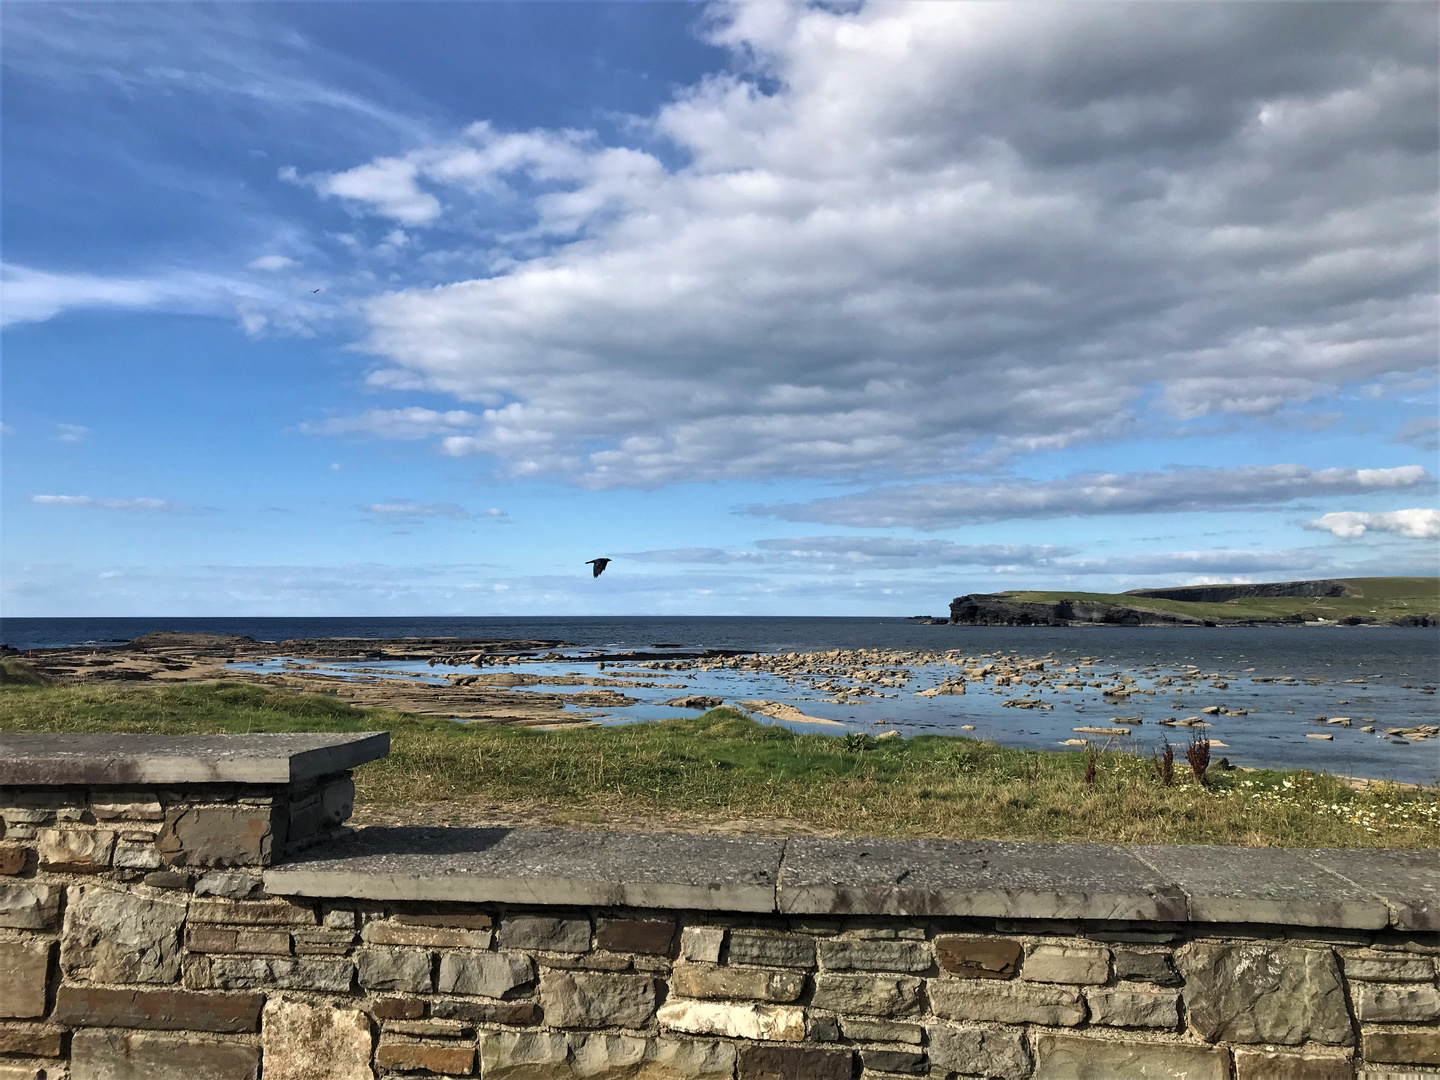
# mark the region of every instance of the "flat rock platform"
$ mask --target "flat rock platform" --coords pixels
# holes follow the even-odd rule
[[[927,840],[775,839],[510,828],[370,827],[311,849],[265,872],[263,885],[271,894],[302,897],[352,897],[376,900],[628,906],[817,915],[973,916],[990,918],[1272,924],[1367,930],[1440,930],[1440,854],[1434,851],[1324,850]]]
[[[0,786],[158,785],[204,783],[288,784],[340,772],[387,755],[389,748],[389,732],[350,733],[292,733],[184,735],[134,734],[0,734]]]

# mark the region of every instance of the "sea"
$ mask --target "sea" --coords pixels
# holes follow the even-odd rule
[[[916,691],[938,684],[957,669],[939,664],[914,669],[912,682],[881,697],[830,701],[805,681],[735,670],[675,672],[609,665],[606,674],[685,686],[624,689],[641,703],[607,711],[603,723],[619,724],[684,714],[660,703],[683,693],[787,702],[830,725],[788,724],[798,730],[963,736],[1019,747],[1072,751],[1080,738],[1147,755],[1165,739],[1182,745],[1194,733],[1215,741],[1211,757],[1246,767],[1303,768],[1357,777],[1429,784],[1440,782],[1440,741],[1385,737],[1388,729],[1440,723],[1440,637],[1433,629],[1377,627],[1060,628],[929,625],[901,618],[715,617],[430,617],[424,618],[238,618],[2,619],[0,641],[17,649],[119,644],[154,630],[240,634],[268,643],[301,638],[469,637],[549,640],[567,643],[558,662],[530,663],[515,669],[541,674],[594,674],[592,652],[723,649],[771,653],[883,648],[932,652],[959,650],[969,657],[1000,653],[1046,659],[1047,666],[1091,663],[1096,677],[1125,674],[1157,692],[1118,704],[1093,690],[1040,693],[1050,709],[1019,709],[1002,704],[1028,688],[998,693],[974,681],[964,696],[917,697]],[[470,669],[391,661],[394,672],[437,682]],[[1126,737],[1079,736],[1076,727],[1109,727],[1117,716],[1137,720]],[[1207,678],[1180,683],[1195,690],[1181,695],[1160,680],[1198,668]],[[1157,720],[1203,715],[1207,728],[1170,728]],[[325,669],[345,677],[349,666],[376,669],[376,660],[326,663]],[[248,670],[279,670],[284,658],[235,665]],[[563,693],[587,688],[540,685],[538,692]],[[1200,713],[1210,705],[1222,706],[1223,715]],[[1327,721],[1349,717],[1349,726]]]

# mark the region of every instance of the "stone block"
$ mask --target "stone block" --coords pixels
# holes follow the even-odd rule
[[[1235,1080],[1353,1080],[1355,1073],[1349,1054],[1337,1051],[1311,1050],[1281,1051],[1242,1047],[1234,1049]]]
[[[299,926],[312,927],[316,925],[316,914],[312,908],[281,899],[235,901],[222,898],[203,898],[190,901],[189,922],[194,923],[211,923],[253,926]]]
[[[1024,965],[1024,976],[1028,981],[1080,985],[1096,985],[1106,983],[1109,973],[1109,951],[1101,948],[1041,944],[1033,946],[1028,950]]]
[[[1260,944],[1226,945],[1201,942],[1190,945],[1177,952],[1177,964],[1186,981],[1183,993],[1190,1027],[1209,1042],[1260,1043],[1295,1045],[1310,1041],[1334,1045],[1352,1045],[1353,1035],[1338,966],[1332,950]]]
[[[236,870],[210,871],[202,875],[195,884],[194,893],[196,897],[213,896],[236,900],[244,900],[258,897],[263,894],[263,881],[259,875]]]
[[[61,941],[61,967],[69,978],[93,982],[164,984],[179,979],[181,958],[180,933],[186,914],[185,904],[92,886],[71,888]]]
[[[13,876],[23,873],[27,867],[32,849],[22,844],[10,842],[0,842],[0,876]]]
[[[481,1033],[479,1044],[481,1074],[487,1080],[557,1080],[568,1075],[569,1043],[565,1035],[559,1033],[494,1031]]]
[[[236,866],[268,866],[283,848],[285,837],[285,812],[282,807],[236,804],[209,806],[180,804],[167,809],[165,819],[157,839],[157,847],[168,864],[183,866],[219,867]]]
[[[732,964],[813,969],[816,964],[816,946],[813,938],[773,935],[749,931],[732,930],[729,935],[728,962]]]
[[[1351,987],[1356,1019],[1362,1022],[1386,1022],[1419,1023],[1440,1018],[1440,993],[1433,985],[1366,983],[1360,983]]]
[[[91,874],[109,869],[117,838],[115,831],[54,828],[41,829],[36,840],[40,868],[62,873]]]
[[[535,916],[510,916],[502,920],[497,937],[500,948],[568,953],[581,953],[590,950],[591,928],[588,919],[570,919]]]
[[[261,1009],[265,1002],[264,994],[201,994],[170,990],[142,990],[76,986],[65,983],[57,992],[53,1021],[71,1027],[104,1027],[158,1030],[187,1030],[232,1034],[258,1031]]]
[[[151,871],[159,869],[162,865],[160,854],[151,843],[133,843],[119,842],[115,847],[112,858],[113,866],[117,869]]]
[[[32,1064],[24,1064],[16,1062],[0,1062],[0,1080],[46,1080],[46,1070],[43,1066]],[[56,1080],[65,1080],[63,1074]]]
[[[296,955],[345,955],[356,938],[354,932],[347,930],[315,929],[296,929],[292,934],[293,950]]]
[[[813,1042],[839,1042],[842,1036],[838,1018],[817,1013],[812,1011],[806,1014],[807,1038]]]
[[[444,927],[473,930],[493,929],[494,919],[488,914],[470,911],[460,912],[436,913],[410,913],[402,912],[392,915],[390,921],[399,924],[414,926]],[[357,913],[351,911],[352,918]]]
[[[425,1013],[425,1002],[419,998],[399,997],[391,997],[375,1000],[370,1007],[370,1014],[379,1020],[411,1020],[423,1017]]]
[[[474,1026],[461,1020],[438,1018],[409,1020],[390,1020],[383,1023],[382,1033],[415,1038],[466,1038],[474,1035]]]
[[[71,1074],[74,1080],[255,1080],[259,1077],[260,1051],[256,1046],[230,1042],[222,1042],[191,1036],[167,1035],[109,1030],[78,1031],[72,1038]]]
[[[949,1020],[1006,1023],[1033,1023],[1054,1026],[1073,1026],[1085,1019],[1086,1011],[1079,990],[1067,986],[943,979],[930,981],[929,992],[932,1013]]]
[[[40,930],[49,929],[54,926],[59,912],[60,886],[29,882],[24,884],[0,882],[0,928]]]
[[[147,886],[157,888],[189,891],[194,881],[194,875],[181,871],[163,869],[145,874],[141,882]]]
[[[357,950],[355,957],[359,983],[366,990],[397,991],[415,993],[430,993],[433,989],[432,974],[435,954],[426,951],[370,947]]]
[[[686,960],[699,963],[718,963],[725,936],[725,930],[721,927],[699,926],[684,927],[681,936],[681,956]]]
[[[219,989],[289,989],[349,993],[356,970],[350,960],[297,958],[226,958],[210,960],[210,984]]]
[[[1373,1028],[1361,1029],[1361,1056],[1369,1062],[1415,1066],[1440,1066],[1440,1027],[1427,1029]]]
[[[675,922],[668,920],[599,918],[596,924],[596,947],[603,950],[661,956],[669,954],[675,936]]]
[[[812,1001],[815,1007],[839,1013],[892,1017],[914,1015],[921,1010],[920,995],[923,981],[915,977],[892,975],[854,975],[831,973],[821,973],[815,977],[815,986]]]
[[[360,1010],[290,999],[281,994],[265,1004],[262,1041],[265,1080],[349,1080],[371,1076],[372,1033],[369,1021]]]
[[[674,967],[670,983],[672,991],[682,997],[705,999],[749,999],[777,1003],[795,1002],[805,990],[806,976],[802,971],[727,967],[707,964],[680,963]]]
[[[929,1075],[929,1061],[923,1052],[911,1050],[881,1049],[861,1049],[860,1054],[862,1067],[866,1074],[877,1073],[888,1075]]]
[[[853,1069],[853,1053],[847,1050],[769,1046],[741,1045],[737,1055],[737,1080],[850,1080]]]
[[[1017,1029],[954,1026],[949,1024],[929,1024],[927,1028],[929,1057],[934,1065],[964,1074],[1000,1078],[1004,1080],[1018,1080],[1029,1075],[1031,1062],[1023,1033]]]
[[[1144,982],[1166,987],[1178,987],[1182,982],[1168,953],[1143,951],[1127,949],[1116,949],[1113,953],[1115,975],[1117,979]]]
[[[900,1043],[917,1046],[922,1044],[924,1037],[924,1028],[917,1024],[867,1018],[850,1017],[841,1019],[840,1024],[845,1038],[857,1042],[881,1042]]]
[[[1033,1077],[1037,1080],[1105,1080],[1109,1078],[1169,1078],[1183,1077],[1187,1080],[1230,1080],[1229,1052],[1223,1048],[1180,1043],[1142,1042],[1092,1038],[1077,1034],[1038,1033],[1033,1036],[1035,1063]]]
[[[541,974],[539,993],[546,1023],[551,1027],[574,1028],[592,1028],[609,1027],[640,1028],[648,1024],[656,1008],[656,981],[648,976],[594,973],[548,971]]]
[[[0,1054],[13,1054],[37,1057],[55,1058],[62,1056],[64,1032],[60,1029],[36,1025],[12,1026],[0,1025]]]
[[[1429,957],[1379,953],[1343,957],[1344,976],[1351,981],[1400,982],[1432,982],[1437,974],[1434,963]]]
[[[438,983],[440,993],[471,995],[495,998],[503,998],[534,982],[536,977],[534,962],[527,956],[477,952],[441,953]]]
[[[47,941],[0,941],[0,986],[5,990],[0,995],[0,1017],[17,1019],[42,1017],[46,1007],[46,992],[50,960],[54,945]]]
[[[152,792],[129,792],[112,790],[107,792],[97,791],[92,793],[89,800],[89,808],[96,819],[157,822],[165,820],[164,808]]]
[[[542,1015],[538,1004],[532,1001],[498,1002],[478,1002],[437,1000],[431,1004],[431,1015],[438,1018],[454,1019],[474,1024],[494,1024],[518,1026],[533,1026],[541,1023]]]
[[[366,924],[362,932],[362,939],[368,943],[378,945],[417,946],[433,948],[460,948],[489,949],[492,939],[492,932],[488,929],[477,930],[458,928],[402,925],[385,921],[375,921]]]
[[[187,929],[185,943],[187,951],[194,953],[233,953],[237,951],[236,947],[238,931],[234,929],[202,926],[192,926]]]
[[[1179,993],[1173,992],[1091,987],[1084,990],[1091,1023],[1117,1027],[1175,1029],[1179,1026]]]
[[[929,947],[924,942],[899,940],[848,940],[840,939],[819,941],[818,948],[820,966],[825,969],[840,971],[919,973],[927,972],[934,964],[934,958]]]
[[[450,1043],[430,1043],[390,1040],[383,1036],[376,1050],[376,1063],[381,1067],[403,1072],[419,1072],[440,1073],[452,1076],[466,1076],[474,1074],[475,1046]]]
[[[674,998],[665,1002],[657,1011],[657,1020],[663,1028],[694,1034],[777,1042],[801,1042],[805,1037],[804,1009],[795,1006],[748,1003],[713,1002]]]
[[[947,935],[935,938],[934,947],[940,967],[963,978],[1010,979],[1020,970],[1023,947],[1019,941],[995,938],[971,938]]]

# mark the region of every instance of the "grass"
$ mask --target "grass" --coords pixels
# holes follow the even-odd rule
[[[1359,616],[1387,620],[1407,615],[1440,613],[1440,578],[1427,577],[1341,578],[1349,587],[1350,595],[1335,597],[1295,597],[1247,598],[1215,603],[1205,603],[1138,596],[1130,593],[1112,594],[1055,591],[1013,591],[1006,594],[1013,600],[1051,602],[1067,599],[1110,604],[1139,610],[1188,615],[1203,619],[1267,619],[1307,613],[1330,620]]]
[[[389,730],[392,755],[356,771],[360,800],[376,808],[449,801],[576,821],[602,822],[616,814],[695,819],[785,819],[826,831],[865,835],[1305,846],[1433,847],[1440,810],[1436,790],[1377,785],[1356,792],[1336,778],[1306,772],[1212,771],[1206,786],[1178,767],[1173,787],[1160,784],[1152,761],[1127,753],[1080,754],[1015,750],[975,740],[929,736],[906,739],[798,734],[721,708],[692,719],[551,732],[458,723],[394,712],[356,708],[330,697],[242,684],[213,683],[158,687],[0,687],[0,731],[146,731],[167,733]],[[1095,767],[1087,784],[1086,756]]]

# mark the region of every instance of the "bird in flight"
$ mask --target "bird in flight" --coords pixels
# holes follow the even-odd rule
[[[593,569],[593,577],[599,577],[603,572],[612,560],[608,558],[599,558],[587,561],[587,565],[592,565]]]

